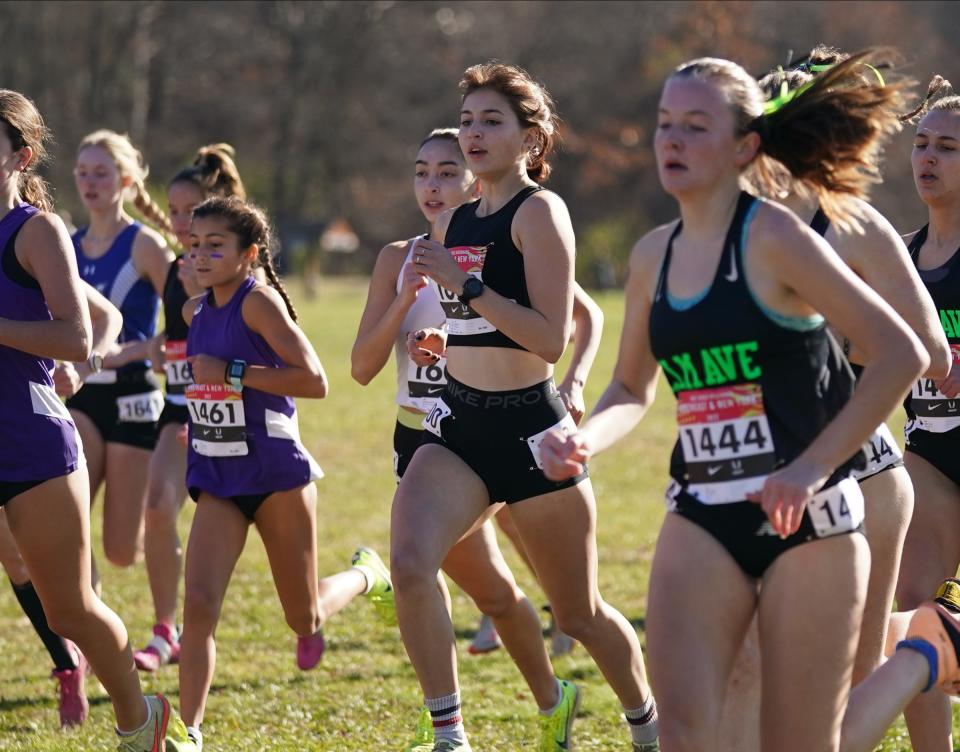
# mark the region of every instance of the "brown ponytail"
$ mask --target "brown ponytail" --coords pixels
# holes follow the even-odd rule
[[[246,200],[246,192],[235,163],[235,150],[229,143],[218,143],[201,147],[197,153],[192,166],[180,170],[169,183],[188,182],[198,186],[206,197],[217,196],[223,197],[234,196],[242,200]]]
[[[940,75],[935,75],[928,84],[927,92],[918,106],[913,110],[900,117],[902,122],[916,123],[929,112],[936,111],[960,111],[960,97],[954,91],[950,82]]]
[[[18,181],[18,192],[24,201],[44,211],[53,211],[53,203],[47,183],[35,171],[37,167],[45,163],[47,159],[46,142],[50,141],[50,133],[34,103],[18,92],[7,89],[0,89],[0,123],[14,151],[29,147],[32,152],[32,158],[20,174]]]
[[[555,113],[555,105],[545,87],[533,79],[528,72],[517,66],[492,61],[487,63],[472,66],[465,71],[459,85],[462,92],[462,101],[471,93],[480,89],[488,89],[497,92],[507,99],[522,128],[536,128],[536,143],[527,155],[527,175],[537,183],[545,183],[549,177],[552,169],[547,159],[553,151],[557,142],[556,130],[558,119]]]
[[[738,134],[756,131],[762,143],[747,178],[766,195],[780,195],[791,189],[814,195],[826,213],[841,226],[854,224],[857,210],[850,198],[864,196],[870,184],[881,181],[878,163],[885,139],[900,129],[898,113],[902,111],[906,81],[890,82],[881,78],[874,65],[888,65],[878,61],[879,51],[866,51],[851,56],[813,77],[800,87],[766,103],[759,84],[738,65],[729,61],[706,58],[683,64],[673,75],[698,77],[720,87],[733,110]]]
[[[238,236],[238,242],[241,248],[247,248],[255,243],[258,247],[258,257],[254,265],[263,267],[270,285],[276,289],[283,299],[289,314],[293,321],[299,323],[299,318],[287,291],[274,267],[271,248],[274,243],[269,221],[264,211],[258,207],[234,196],[209,198],[193,209],[193,218],[221,217],[226,221],[228,230]]]

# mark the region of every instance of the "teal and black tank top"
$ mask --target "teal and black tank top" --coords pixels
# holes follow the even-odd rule
[[[724,504],[744,501],[746,494],[761,490],[767,475],[801,455],[850,398],[855,379],[838,343],[829,333],[822,317],[788,317],[766,309],[753,295],[745,278],[744,252],[749,224],[761,202],[747,193],[741,193],[713,281],[701,294],[689,299],[678,299],[669,293],[667,282],[674,241],[683,227],[679,224],[670,237],[659,277],[649,323],[651,347],[677,399],[678,438],[671,457],[672,493],[703,504]],[[824,487],[837,483],[864,461],[860,452],[835,471]]]

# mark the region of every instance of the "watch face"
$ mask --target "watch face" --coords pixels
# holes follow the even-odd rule
[[[103,360],[102,356],[97,353],[93,353],[89,359],[89,363],[93,371],[98,373],[102,370],[103,364]]]

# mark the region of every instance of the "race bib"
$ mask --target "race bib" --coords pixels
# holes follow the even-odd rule
[[[246,429],[242,390],[231,385],[221,384],[191,384],[185,389],[190,417],[191,447],[199,454],[212,457],[246,456],[249,450],[246,440]]]
[[[187,361],[187,340],[168,340],[165,345],[165,358],[166,386],[168,394],[183,394],[187,385],[192,382],[192,374],[190,365]]]
[[[429,431],[442,439],[440,423],[444,419],[451,415],[452,411],[445,403],[442,398],[438,398],[430,411],[424,419],[422,424],[424,429]]]
[[[429,412],[437,398],[443,393],[446,382],[446,358],[441,358],[437,364],[428,366],[418,366],[412,361],[408,361],[407,375],[408,395],[409,399],[406,405],[425,413]]]
[[[760,490],[767,475],[774,469],[776,458],[771,430],[764,409],[761,387],[756,383],[683,392],[678,396],[677,419],[680,435],[679,439],[686,465],[688,479],[687,492],[705,504],[722,504],[743,501],[747,494]]]
[[[903,455],[890,430],[886,424],[881,424],[864,445],[863,450],[866,456],[867,464],[864,470],[854,471],[852,477],[857,480],[870,476],[886,468],[902,459]]]
[[[537,467],[543,471],[543,463],[541,457],[540,447],[547,434],[555,430],[560,431],[564,436],[568,436],[576,430],[576,423],[568,412],[561,421],[539,433],[526,439],[529,448],[532,454]]]
[[[807,504],[807,510],[819,538],[855,531],[863,523],[865,512],[864,499],[858,483],[852,478],[846,478],[835,485],[814,495]]]
[[[433,282],[439,301],[446,317],[449,335],[476,335],[496,331],[495,327],[466,304],[461,303],[457,294]],[[457,246],[448,250],[461,269],[476,278],[481,279],[486,256],[489,246]]]
[[[960,426],[960,398],[948,398],[940,392],[933,379],[921,378],[913,384],[911,391],[910,407],[914,414],[917,427],[923,430],[934,433],[943,433]],[[954,364],[960,363],[960,345],[950,344]]]
[[[150,392],[117,397],[118,418],[121,423],[154,423],[158,421],[163,408],[163,396],[159,390],[154,390]]]

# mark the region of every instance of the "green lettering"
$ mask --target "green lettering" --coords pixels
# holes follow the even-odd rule
[[[946,310],[940,309],[940,316],[941,324],[947,337],[956,337],[955,331]]]
[[[753,358],[751,354],[758,352],[758,343],[755,341],[749,342],[739,343],[735,345],[740,366],[740,369],[744,377],[749,380],[753,380],[759,378],[761,374],[761,368],[753,363]]]
[[[702,351],[702,355],[708,384],[720,384],[737,379],[737,372],[733,354],[734,349],[731,344],[718,347],[712,347],[707,351]]]
[[[683,354],[673,356],[674,363],[679,366],[683,373],[683,377],[685,384],[682,388],[693,389],[703,388],[703,384],[698,374],[690,353],[681,353]]]
[[[709,350],[705,349],[700,352],[706,384],[709,386],[715,386],[725,383],[727,379],[724,374],[711,356],[711,350],[716,348]]]
[[[953,330],[955,333],[960,331],[960,311],[951,309],[946,311],[951,321]]]

